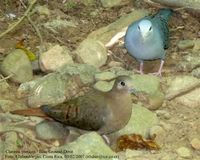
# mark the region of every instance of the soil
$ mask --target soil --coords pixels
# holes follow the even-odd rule
[[[141,1],[136,1],[135,3],[131,0],[127,3],[119,7],[115,7],[107,9],[103,8],[99,2],[92,6],[86,6],[76,0],[76,5],[68,8],[63,5],[62,1],[58,1],[38,0],[37,5],[47,5],[47,8],[55,12],[55,15],[51,15],[48,17],[42,18],[34,14],[31,18],[38,27],[45,43],[58,43],[62,45],[66,45],[72,52],[78,46],[80,42],[86,38],[88,34],[97,29],[108,25],[116,20],[122,15],[131,12],[132,9],[138,9],[145,8],[154,13],[158,9]],[[196,108],[192,107],[190,108],[177,104],[173,101],[167,102],[162,109],[168,112],[171,116],[171,120],[167,120],[161,117],[159,118],[162,120],[172,128],[170,132],[165,138],[167,143],[163,146],[162,151],[168,153],[174,153],[176,149],[182,146],[186,146],[191,149],[193,157],[197,159],[200,155],[200,151],[194,151],[191,147],[190,142],[192,135],[196,135],[200,133],[200,118],[199,120],[200,107]],[[193,39],[200,38],[200,16],[194,16],[184,10],[179,10],[173,15],[169,23],[170,29],[170,46],[167,53],[164,69],[163,77],[174,75],[182,75],[188,73],[181,73],[176,70],[176,64],[180,63],[183,51],[178,51],[177,44],[180,40],[187,39]],[[40,46],[40,40],[31,24],[25,19],[17,28],[0,39],[0,61],[2,61],[6,54],[15,47],[15,45],[20,39],[25,38],[25,46],[29,48],[34,52],[38,53],[38,46]],[[26,10],[19,1],[6,0],[8,1],[0,2],[0,31],[1,33],[6,30],[9,26],[12,23],[22,16]],[[55,19],[58,14],[60,14],[62,18],[69,20],[74,19],[78,22],[78,26],[74,32],[68,33],[59,32],[57,34],[46,31],[41,24],[50,20],[51,19]],[[125,49],[121,48],[116,45],[112,50],[121,60],[124,64],[125,68],[130,70],[134,68],[138,67],[138,62],[128,55]],[[13,101],[19,102],[26,105],[25,100],[19,100],[16,95],[16,91],[19,85],[13,83],[8,80],[7,82],[10,88],[8,93],[0,95],[1,99],[10,99]],[[150,61],[145,63],[145,72],[149,72],[158,69],[160,61]],[[4,15],[11,13],[16,15],[15,19],[8,18]],[[120,60],[110,56],[108,62],[112,59],[118,61]],[[94,17],[90,15],[91,12],[98,12]],[[28,6],[27,0],[23,0],[24,4]]]

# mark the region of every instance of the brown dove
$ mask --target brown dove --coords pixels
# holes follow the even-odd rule
[[[128,76],[121,76],[117,77],[113,86],[111,90],[107,92],[103,92],[95,89],[92,89],[83,96],[81,96],[61,104],[51,107],[47,105],[42,106],[39,108],[35,108],[23,110],[18,110],[10,112],[14,114],[37,116],[49,117],[64,124],[81,129],[91,131],[96,131],[100,134],[103,135],[111,133],[121,129],[127,124],[131,116],[132,110],[132,104],[130,92],[135,91],[130,87],[131,82],[131,78]]]

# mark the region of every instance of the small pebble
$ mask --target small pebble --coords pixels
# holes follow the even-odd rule
[[[191,158],[191,154],[189,149],[185,147],[181,147],[176,150],[176,151],[179,156],[183,158]]]
[[[197,138],[196,138],[192,139],[192,141],[190,143],[194,149],[199,150],[200,150],[200,140]]]

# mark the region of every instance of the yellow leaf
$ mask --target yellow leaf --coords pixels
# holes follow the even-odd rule
[[[30,61],[33,61],[37,59],[36,55],[25,47],[23,43],[25,39],[23,39],[19,41],[15,46],[16,49],[22,49],[28,57]]]

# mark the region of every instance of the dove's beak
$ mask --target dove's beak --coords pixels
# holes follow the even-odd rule
[[[131,88],[127,91],[131,94],[133,94],[137,95],[138,93],[138,91],[136,89],[132,88]]]

